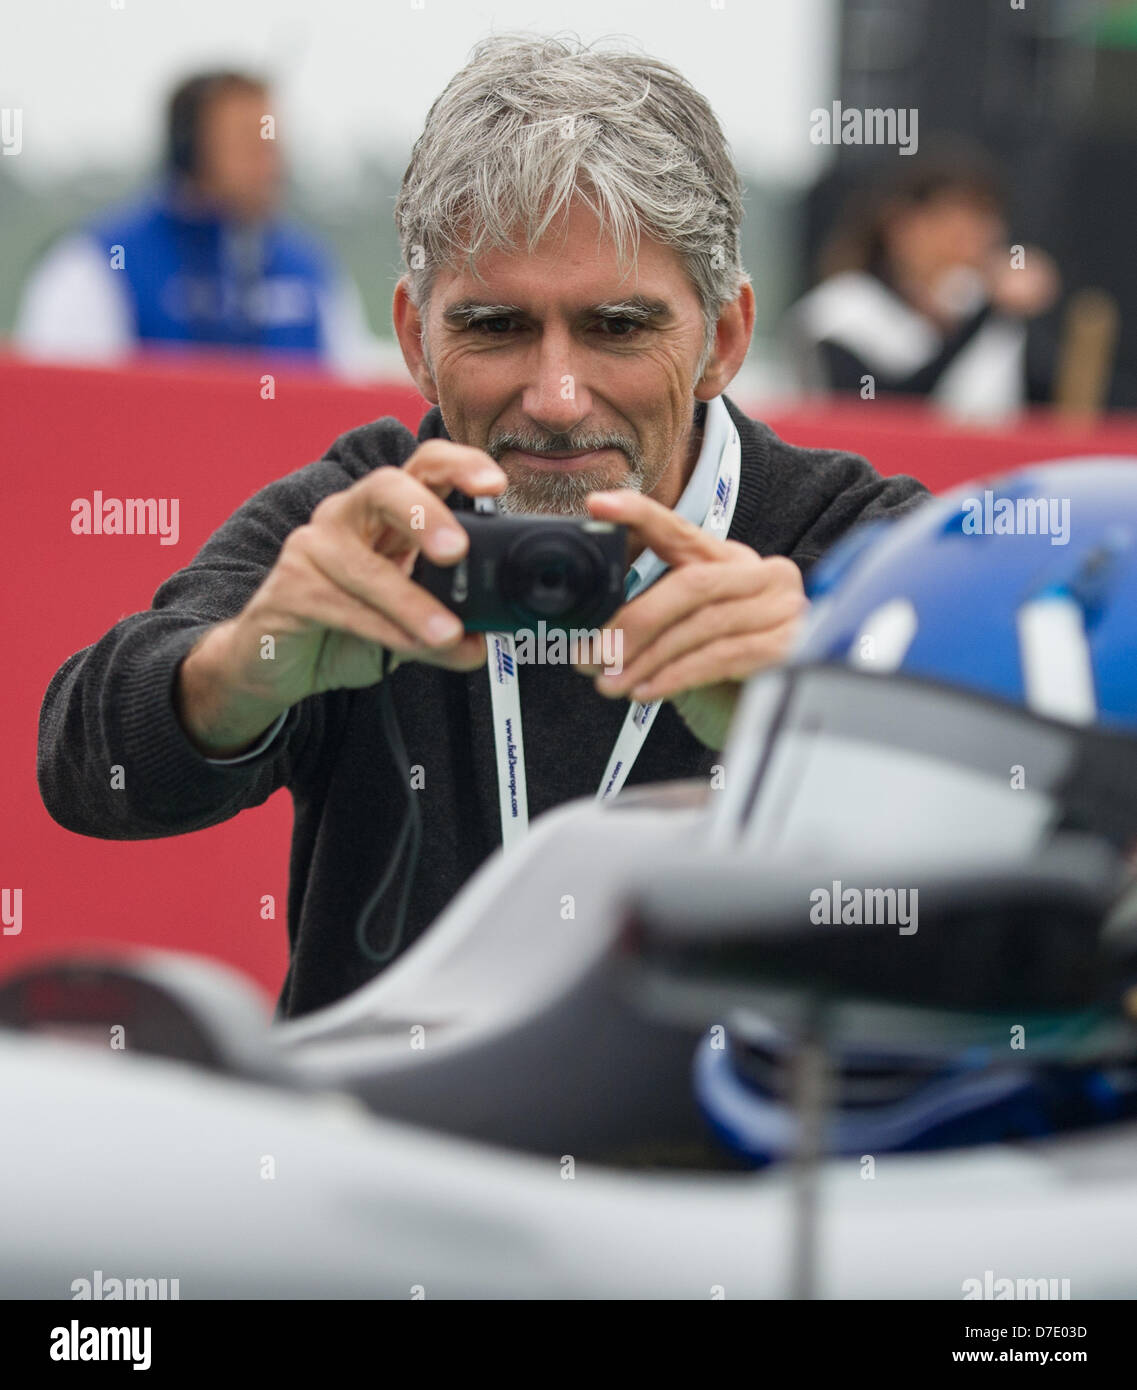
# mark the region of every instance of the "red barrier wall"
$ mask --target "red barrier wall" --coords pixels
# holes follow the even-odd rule
[[[0,801],[0,888],[22,890],[22,931],[0,937],[0,973],[35,955],[66,947],[116,942],[167,946],[204,952],[239,966],[275,996],[286,965],[285,911],[291,806],[286,793],[222,826],[169,840],[108,843],[75,835],[54,825],[41,804],[35,780],[36,726],[41,699],[52,674],[68,655],[95,640],[123,615],[146,607],[153,592],[242,501],[266,482],[321,456],[337,434],[388,413],[414,428],[428,405],[410,384],[356,389],[307,372],[275,368],[275,399],[262,399],[263,361],[161,359],[118,370],[70,369],[33,365],[0,355],[0,456],[5,484],[0,526],[3,557],[4,718],[0,723],[0,760],[5,794]],[[936,489],[1028,460],[1087,453],[1137,453],[1137,420],[1121,420],[1095,431],[1060,429],[1038,418],[1013,431],[964,431],[936,425],[922,409],[858,402],[838,408],[777,414],[769,422],[791,442],[849,448],[867,455],[883,473],[911,472]],[[109,497],[179,497],[181,531],[177,545],[161,545],[157,536],[77,536],[71,532],[72,502],[98,491]],[[275,897],[276,920],[261,919],[261,897]]]
[[[243,969],[275,996],[288,960],[285,917],[291,803],[285,791],[222,826],[167,840],[112,842],[77,836],[55,825],[42,806],[34,777],[38,710],[51,675],[68,655],[95,640],[123,615],[145,608],[161,580],[188,561],[216,527],[262,484],[321,456],[340,432],[390,413],[415,426],[428,405],[411,385],[356,390],[311,374],[275,369],[275,400],[261,398],[263,365],[159,363],[117,371],[75,370],[27,365],[5,357],[0,362],[0,458],[5,482],[0,532],[4,561],[4,717],[0,726],[0,758],[5,794],[0,801],[0,888],[22,888],[22,932],[0,936],[0,973],[21,960],[65,946],[118,942],[186,948],[217,956]],[[162,545],[156,536],[73,535],[71,501],[91,497],[97,488],[107,497],[179,497],[180,533],[177,545]],[[277,920],[261,920],[260,899],[266,893],[275,897]]]
[[[1066,423],[1047,411],[1032,411],[1012,428],[968,428],[947,424],[919,404],[901,405],[853,400],[847,403],[777,410],[763,417],[784,439],[802,446],[838,448],[865,455],[882,474],[910,473],[938,493],[973,478],[988,476],[1027,463],[1058,458],[1109,454],[1137,456],[1137,415],[1114,415],[1097,425]]]

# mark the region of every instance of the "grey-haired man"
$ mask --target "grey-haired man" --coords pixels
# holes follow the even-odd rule
[[[394,292],[394,324],[409,370],[432,407],[414,435],[390,417],[341,435],[322,459],[265,487],[218,529],[192,563],[161,586],[150,610],[126,618],[56,672],[41,711],[39,785],[51,815],[77,832],[122,839],[177,834],[217,823],[288,785],[296,807],[289,903],[290,964],[279,1012],[292,1017],[340,998],[375,972],[353,942],[353,926],[402,832],[406,803],[381,726],[378,690],[385,651],[399,654],[388,679],[411,762],[421,769],[422,854],[405,941],[414,941],[493,848],[523,831],[526,815],[619,785],[709,774],[744,679],[785,655],[805,608],[801,572],[854,523],[916,506],[926,493],[912,478],[882,479],[862,458],[790,447],[722,395],[748,352],[754,297],[739,260],[740,184],[712,109],[675,70],[644,56],[508,34],[482,43],[432,108],[395,205],[406,269]],[[416,554],[453,564],[467,545],[449,510],[490,494],[507,510],[572,513],[625,522],[632,530],[625,604],[609,623],[623,633],[623,671],[613,675],[549,664],[509,672],[515,715],[501,730],[503,664],[486,661],[486,644],[409,578]],[[110,763],[128,766],[126,791],[105,791]]]

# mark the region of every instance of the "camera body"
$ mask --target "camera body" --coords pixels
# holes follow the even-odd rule
[[[460,617],[466,630],[514,632],[544,623],[546,631],[595,628],[603,624],[623,603],[627,553],[627,527],[621,524],[576,517],[454,512],[454,518],[469,534],[467,555],[450,567],[435,564],[420,554],[410,577]]]

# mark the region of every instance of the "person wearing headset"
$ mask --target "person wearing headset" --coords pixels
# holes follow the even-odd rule
[[[358,290],[317,237],[279,215],[283,168],[274,128],[265,120],[271,109],[271,91],[260,78],[233,70],[192,75],[173,91],[167,107],[167,152],[160,178],[141,195],[103,211],[84,226],[59,238],[35,267],[24,290],[14,333],[14,347],[26,356],[46,360],[109,363],[151,346],[219,347],[285,354],[352,379],[378,376],[382,350],[367,324]]]

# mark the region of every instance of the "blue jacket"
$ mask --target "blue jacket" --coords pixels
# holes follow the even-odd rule
[[[326,349],[318,296],[331,288],[335,275],[335,262],[315,238],[296,225],[277,219],[246,230],[221,220],[216,214],[188,210],[179,200],[170,181],[163,181],[139,198],[108,209],[89,222],[85,230],[105,249],[109,264],[119,264],[133,306],[139,340],[290,350],[322,358]]]

